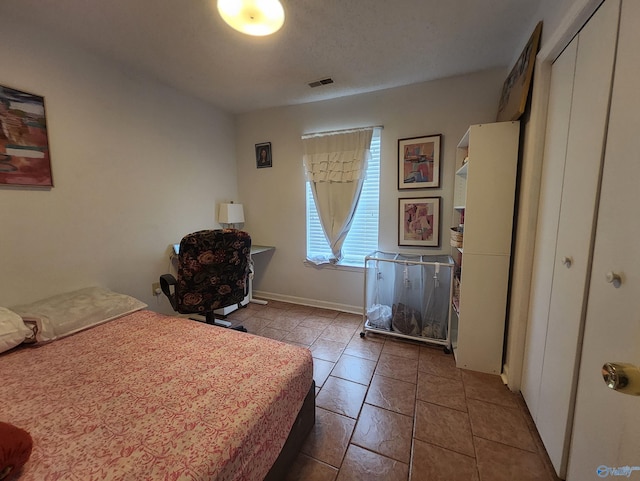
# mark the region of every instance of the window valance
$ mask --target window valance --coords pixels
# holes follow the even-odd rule
[[[353,182],[364,178],[370,156],[369,149],[374,128],[333,132],[325,134],[312,134],[302,137],[304,150],[303,159],[307,180],[313,182]]]

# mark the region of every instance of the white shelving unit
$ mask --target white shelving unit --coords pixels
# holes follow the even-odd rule
[[[456,161],[459,168],[456,173],[452,227],[456,227],[464,220],[463,247],[452,247],[452,256],[459,267],[456,272],[459,282],[459,289],[454,289],[451,341],[458,367],[467,369],[496,374],[501,374],[510,262],[516,180],[518,159],[519,121],[472,125],[457,146]]]

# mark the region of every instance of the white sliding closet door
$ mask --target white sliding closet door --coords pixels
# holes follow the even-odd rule
[[[536,295],[531,310],[539,325],[537,335],[544,333],[544,345],[530,346],[538,355],[542,352],[542,366],[528,366],[527,376],[539,371],[538,395],[530,407],[536,425],[558,475],[563,478],[566,472],[586,300],[590,270],[593,234],[607,121],[618,26],[619,0],[609,0],[604,3],[557,61],[559,71],[552,70],[553,83],[566,92],[572,83],[570,105],[567,119],[567,97],[559,98],[559,105],[550,105],[550,128],[558,129],[549,132],[547,154],[544,167],[544,195],[539,212],[540,245],[536,247]],[[525,391],[536,392],[535,376],[531,377]],[[564,76],[561,80],[554,79],[556,74]]]
[[[580,481],[590,479],[640,479],[640,397],[617,392],[607,387],[600,371],[606,362],[640,365],[640,222],[638,207],[640,203],[640,116],[640,95],[638,91],[638,79],[640,75],[640,2],[636,0],[624,0],[622,4],[619,43],[610,114],[591,278],[584,336],[568,475],[568,481]],[[640,381],[631,377],[628,387],[631,391],[640,392]],[[620,284],[614,283],[608,273],[620,275]]]
[[[573,92],[573,85],[578,41],[576,37],[553,64],[551,81],[543,167],[542,172],[538,221],[536,230],[535,257],[532,276],[532,286],[522,384],[521,391],[533,418],[536,418],[539,409],[540,387],[544,357],[555,257],[567,142]]]

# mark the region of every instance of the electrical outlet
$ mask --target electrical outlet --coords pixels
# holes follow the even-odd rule
[[[160,288],[160,284],[159,282],[155,282],[153,283],[152,284],[152,295],[155,296],[159,296],[161,292]]]

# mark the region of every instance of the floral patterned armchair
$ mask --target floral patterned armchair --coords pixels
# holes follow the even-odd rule
[[[170,274],[161,275],[160,282],[162,291],[168,298],[174,310],[183,314],[200,314],[206,316],[206,323],[215,324],[214,310],[240,303],[248,293],[248,280],[251,268],[251,239],[248,233],[234,229],[220,229],[218,230],[204,230],[186,235],[181,241],[178,257],[177,278]],[[239,330],[245,330],[240,326]]]

